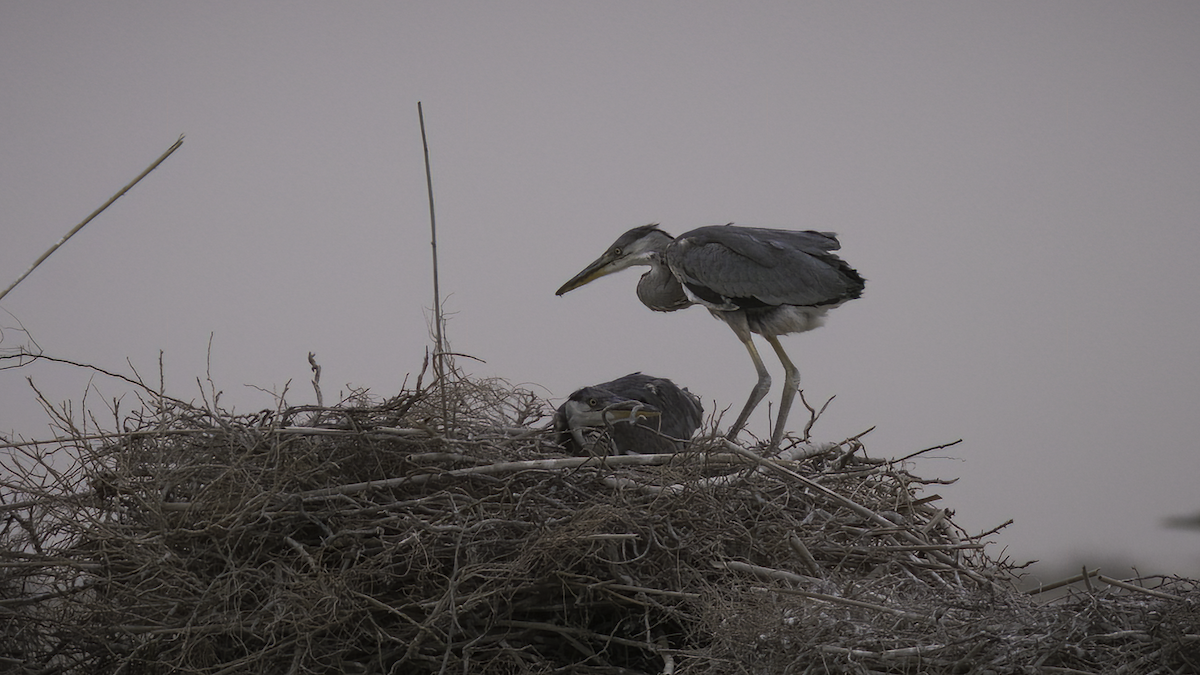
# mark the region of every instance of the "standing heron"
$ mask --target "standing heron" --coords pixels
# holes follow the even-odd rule
[[[634,228],[620,236],[607,251],[555,292],[559,296],[603,276],[637,265],[650,266],[637,285],[637,295],[644,305],[655,311],[674,311],[696,304],[704,305],[716,317],[728,324],[748,350],[759,379],[727,437],[732,440],[741,430],[757,405],[770,389],[771,378],[750,335],[761,334],[773,348],[784,367],[785,383],[771,445],[778,447],[799,383],[799,374],[778,340],[779,335],[804,332],[821,326],[827,311],[861,295],[866,280],[834,253],[841,246],[833,233],[741,227],[732,225],[700,227],[675,238],[653,224]]]
[[[685,440],[689,440],[702,423],[703,409],[698,397],[667,379],[633,373],[612,381],[578,389],[556,410],[554,425],[561,445],[576,455],[594,452],[599,445],[586,439],[592,429],[607,430],[614,454],[643,454],[677,452]]]

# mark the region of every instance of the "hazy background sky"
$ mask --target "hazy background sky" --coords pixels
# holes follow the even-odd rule
[[[914,473],[961,480],[937,491],[962,525],[976,532],[1015,519],[994,541],[1017,561],[1135,561],[1143,571],[1200,575],[1200,533],[1163,529],[1163,517],[1200,511],[1200,315],[1200,2],[762,2],[0,3],[0,288],[185,133],[184,147],[0,301],[1,351],[10,354],[33,337],[47,354],[156,378],[162,349],[168,393],[192,400],[207,371],[239,412],[274,406],[267,393],[291,380],[290,403],[314,402],[306,354],[316,352],[327,398],[356,385],[386,397],[418,371],[427,345],[431,298],[428,212],[416,104],[424,102],[437,200],[441,281],[453,347],[470,373],[527,385],[557,404],[572,389],[638,370],[671,378],[735,415],[756,377],[733,332],[698,308],[670,314],[651,313],[635,299],[636,272],[606,278],[559,299],[553,292],[631,226],[658,221],[669,233],[719,223],[837,231],[845,258],[869,279],[865,296],[834,311],[824,329],[784,339],[811,401],[837,396],[814,435],[836,441],[876,425],[866,440],[870,454],[892,458],[962,437],[963,443],[915,462]],[[42,438],[51,433],[25,378],[78,408],[90,376],[65,366],[43,363],[0,373],[0,433]],[[95,409],[127,389],[99,376],[86,403]],[[752,421],[752,431],[767,434],[766,403]]]

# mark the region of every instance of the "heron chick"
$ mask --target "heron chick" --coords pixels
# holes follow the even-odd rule
[[[633,373],[612,381],[576,390],[557,410],[554,421],[560,444],[574,454],[646,454],[676,452],[701,424],[703,411],[699,398],[667,379]]]
[[[638,299],[653,311],[675,311],[698,303],[730,326],[749,353],[759,378],[727,437],[732,440],[744,427],[754,409],[770,389],[771,378],[750,335],[761,334],[773,348],[785,369],[785,384],[770,445],[778,447],[799,383],[799,373],[778,340],[779,335],[804,332],[821,326],[827,311],[861,295],[866,280],[833,252],[841,248],[835,234],[827,232],[779,230],[728,225],[701,227],[674,238],[653,224],[634,228],[620,236],[605,253],[556,291],[560,296],[603,276],[637,265],[650,267],[637,284]]]

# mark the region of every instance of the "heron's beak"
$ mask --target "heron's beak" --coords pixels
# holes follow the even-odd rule
[[[610,254],[606,253],[588,266],[556,291],[556,295],[560,296],[570,291],[580,287],[596,279],[620,270],[622,267],[614,265],[616,258]]]

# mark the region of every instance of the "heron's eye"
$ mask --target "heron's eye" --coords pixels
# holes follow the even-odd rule
[[[598,407],[598,400],[594,398],[588,400],[588,406],[592,408],[594,408]]]
[[[612,254],[614,257],[618,257],[622,255],[622,249],[618,247],[612,250]]]

